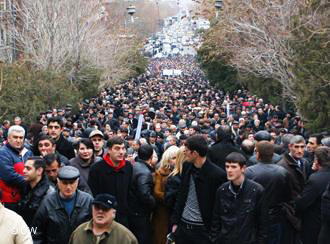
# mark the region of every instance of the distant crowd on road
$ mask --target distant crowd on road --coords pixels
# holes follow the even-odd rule
[[[103,89],[97,96],[82,101],[75,110],[72,105],[41,112],[34,124],[26,125],[18,115],[12,120],[3,120],[0,135],[0,239],[10,243],[123,243],[158,244],[172,243],[271,244],[324,244],[330,241],[330,132],[311,134],[305,129],[303,120],[292,112],[284,112],[279,105],[269,104],[249,91],[238,90],[230,94],[212,87],[192,57],[176,57],[164,59],[152,59],[145,74],[112,87]],[[162,77],[162,69],[181,69],[182,75],[175,77]]]

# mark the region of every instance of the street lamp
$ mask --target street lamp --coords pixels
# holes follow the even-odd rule
[[[215,0],[216,15],[216,18],[218,18],[219,13],[223,6],[223,0]]]
[[[136,13],[136,9],[134,5],[129,5],[131,6],[127,7],[127,12],[131,17],[131,22],[134,23],[134,19],[133,15]]]

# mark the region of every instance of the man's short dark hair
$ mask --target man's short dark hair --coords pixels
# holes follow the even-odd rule
[[[205,157],[208,151],[208,145],[206,139],[201,135],[195,135],[190,137],[186,140],[186,141],[185,145],[188,149],[192,151],[196,151],[201,157]]]
[[[326,146],[319,146],[315,151],[315,157],[317,158],[317,162],[318,162],[320,166],[325,167],[330,167],[330,148]]]
[[[323,135],[320,133],[315,133],[317,134],[313,134],[308,137],[311,138],[316,138],[316,141],[317,145],[320,145],[323,138]]]
[[[56,116],[54,117],[49,118],[47,122],[47,126],[49,126],[50,122],[51,123],[57,122],[60,126],[62,129],[64,125],[62,118],[58,116]]]
[[[272,159],[274,152],[274,146],[271,142],[267,141],[259,141],[256,145],[256,151],[259,153],[260,161],[264,162],[268,162],[267,163],[272,161]]]
[[[109,149],[113,147],[113,146],[117,144],[117,145],[121,145],[124,144],[124,139],[118,136],[115,136],[111,138],[107,141],[107,146]]]
[[[30,161],[29,160],[33,161],[33,165],[35,169],[37,169],[42,168],[44,173],[45,168],[45,162],[44,158],[43,158],[39,156],[30,156],[32,157],[28,157],[26,161]]]
[[[246,166],[246,159],[241,153],[237,152],[233,152],[229,154],[228,154],[225,159],[225,162],[232,163],[238,163],[242,168],[245,164]]]
[[[218,142],[219,141],[224,141],[231,140],[231,136],[232,134],[230,126],[226,125],[222,125],[220,126],[219,126],[216,132]]]
[[[59,167],[61,167],[61,164],[59,155],[55,153],[50,153],[52,154],[48,154],[45,156],[44,157],[45,164],[46,166],[50,166],[54,161],[57,161]]]
[[[148,160],[152,157],[153,153],[153,147],[151,145],[147,144],[143,144],[139,147],[138,152],[138,158],[142,160]]]

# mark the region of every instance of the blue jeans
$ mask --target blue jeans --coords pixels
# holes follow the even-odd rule
[[[268,240],[267,244],[281,244],[283,233],[283,225],[279,223],[277,223],[269,226],[268,239]]]

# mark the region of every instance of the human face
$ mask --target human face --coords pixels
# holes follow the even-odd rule
[[[318,146],[317,142],[317,138],[315,137],[310,137],[307,144],[306,148],[308,152],[312,153],[315,152],[315,151]]]
[[[95,151],[97,152],[101,151],[104,145],[104,141],[102,137],[98,135],[94,136],[91,139],[94,146]]]
[[[226,172],[227,174],[227,178],[228,180],[233,182],[236,185],[240,185],[242,182],[244,178],[245,166],[241,167],[239,164],[239,163],[226,162],[225,165]]]
[[[60,194],[63,198],[68,199],[66,198],[71,198],[76,191],[78,186],[79,179],[73,180],[63,180],[57,179],[58,184],[57,185],[59,189]]]
[[[23,148],[24,140],[24,134],[25,133],[21,132],[12,131],[10,135],[8,137],[8,143],[14,148],[18,150],[21,150]]]
[[[93,224],[100,226],[105,226],[111,224],[114,218],[115,218],[116,210],[112,208],[110,209],[105,208],[101,205],[97,204],[94,204],[92,208],[93,222]]]
[[[116,144],[109,148],[108,152],[112,161],[117,163],[123,160],[124,160],[125,155],[126,151],[125,145],[123,144]]]
[[[34,166],[34,161],[32,160],[27,160],[25,163],[23,172],[25,181],[29,182],[34,181],[36,180],[37,176],[37,171]]]
[[[93,155],[93,150],[92,148],[88,148],[85,144],[81,143],[80,143],[78,151],[79,156],[82,160],[87,161],[91,159]]]
[[[58,122],[50,122],[48,126],[48,132],[49,134],[54,140],[58,140],[60,136],[63,129],[63,127],[62,129]]]
[[[48,166],[46,164],[45,171],[47,175],[49,180],[53,182],[57,182],[56,181],[58,174],[58,172],[60,168],[59,165],[60,165],[56,160],[53,162]]]
[[[47,140],[42,140],[38,142],[38,149],[41,155],[44,156],[52,153],[56,153],[55,152],[56,145],[51,143],[51,141]]]
[[[21,119],[17,118],[15,118],[14,123],[16,125],[20,125],[21,123]]]
[[[299,159],[303,157],[304,155],[305,144],[304,142],[300,142],[302,143],[289,144],[289,150],[291,154],[294,158]]]
[[[184,152],[186,160],[190,162],[194,162],[196,158],[196,153],[198,152],[192,151],[186,146],[185,147]]]
[[[176,162],[176,157],[177,159],[176,154],[174,154],[169,160],[169,162],[168,160],[169,165],[174,166]]]

